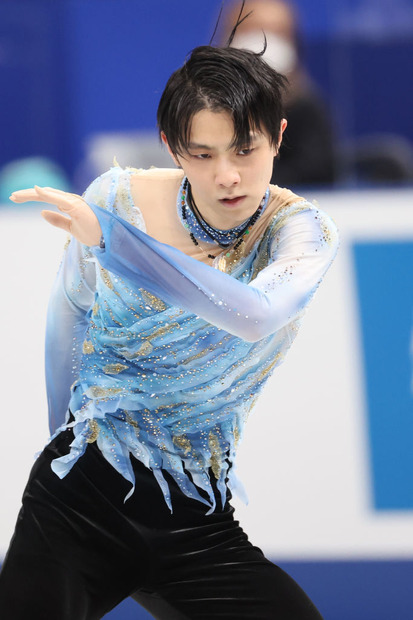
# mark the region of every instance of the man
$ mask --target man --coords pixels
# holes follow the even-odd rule
[[[3,618],[97,619],[130,594],[157,617],[170,620],[205,618],[320,619],[318,611],[294,581],[253,547],[233,517],[230,492],[243,493],[234,471],[235,453],[248,413],[267,378],[284,357],[295,336],[301,315],[336,253],[336,229],[329,218],[293,192],[268,185],[285,126],[281,103],[283,78],[251,51],[206,46],[195,49],[184,65],[169,79],[157,110],[160,134],[179,169],[139,171],[115,167],[91,184],[83,198],[46,187],[14,192],[13,201],[40,200],[57,205],[63,214],[45,210],[44,218],[72,234],[51,299],[47,337],[47,377],[52,431],[56,433],[34,466],[24,497],[22,509],[0,581],[0,613]]]

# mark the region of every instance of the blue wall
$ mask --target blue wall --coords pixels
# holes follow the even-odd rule
[[[149,3],[132,0],[43,0],[15,0],[0,4],[0,79],[3,85],[0,121],[0,166],[14,158],[34,154],[50,156],[72,174],[83,155],[85,139],[95,131],[154,128],[156,106],[167,77],[183,60],[190,49],[209,40],[221,0],[212,0],[196,3],[186,0],[153,0]],[[409,86],[412,75],[413,33],[413,0],[385,0],[342,0],[328,3],[318,0],[310,3],[300,0],[295,3],[301,8],[307,65],[330,103],[338,136],[342,139],[379,131],[400,133],[413,141],[413,125],[411,118],[413,91]]]
[[[385,562],[362,561],[358,562],[335,562],[284,562],[279,565],[292,576],[310,596],[326,620],[407,620],[412,617],[413,601],[413,594],[411,586],[413,579],[413,561]],[[153,618],[131,599],[127,599],[113,611],[105,616],[108,620],[148,620]]]
[[[373,503],[376,510],[393,510],[404,511],[413,509],[413,452],[412,448],[413,426],[412,353],[410,344],[413,332],[413,289],[411,285],[413,262],[413,243],[409,242],[355,243],[354,250],[360,312],[362,345],[364,362],[370,448],[371,475],[373,490]]]

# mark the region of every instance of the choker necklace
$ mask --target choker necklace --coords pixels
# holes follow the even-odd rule
[[[213,227],[205,221],[196,205],[191,192],[191,187],[187,178],[185,177],[182,182],[178,196],[178,213],[185,228],[187,228],[192,242],[202,250],[198,240],[208,243],[214,243],[224,250],[229,249],[229,246],[234,246],[229,250],[234,251],[239,248],[246,236],[250,233],[250,229],[258,219],[267,205],[269,197],[269,187],[266,192],[257,209],[248,219],[236,227],[226,230],[220,230]],[[211,259],[215,259],[216,256],[203,252]],[[230,257],[230,252],[226,252],[226,256]]]

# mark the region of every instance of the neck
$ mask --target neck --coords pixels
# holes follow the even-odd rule
[[[249,219],[244,217],[237,217],[232,213],[223,213],[219,215],[209,212],[208,208],[202,207],[198,208],[195,200],[192,198],[195,207],[203,221],[207,223],[212,228],[221,231],[226,231],[230,232],[234,229],[239,227]]]
[[[207,232],[229,234],[237,232],[244,225],[252,218],[250,217],[245,220],[243,220],[239,223],[234,224],[233,221],[231,226],[220,227],[213,224],[205,218],[198,208],[192,194],[192,190],[190,185],[188,182],[188,205],[201,227]]]
[[[197,240],[208,243],[215,243],[223,249],[228,248],[232,246],[237,247],[242,242],[243,238],[248,236],[251,229],[265,208],[269,197],[269,188],[254,213],[237,225],[230,228],[217,228],[211,225],[203,216],[199,210],[193,198],[191,191],[191,187],[186,177],[183,181],[178,199],[178,211],[183,223],[188,229],[194,243],[198,245]]]
[[[226,212],[224,208],[221,213],[212,212],[207,208],[203,206],[200,209],[193,195],[191,185],[187,181],[188,193],[188,206],[195,215],[197,219],[202,221],[208,227],[219,232],[226,233],[224,232],[230,233],[240,228],[249,222],[251,218],[263,211],[268,201],[269,190],[268,190],[257,205],[255,212],[247,216],[248,217],[242,216],[234,217],[234,213]]]

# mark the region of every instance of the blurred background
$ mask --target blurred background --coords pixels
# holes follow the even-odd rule
[[[124,165],[145,166],[148,160],[160,164],[165,163],[164,155],[153,141],[156,109],[160,94],[170,73],[181,64],[189,50],[200,44],[208,43],[220,8],[221,0],[207,0],[203,2],[155,0],[146,3],[135,0],[4,0],[0,5],[0,76],[2,87],[0,124],[0,170],[12,161],[30,157],[45,157],[59,167],[74,189],[83,190],[85,184],[111,164],[114,150],[126,158]],[[263,27],[263,14],[269,41],[269,57],[278,55],[280,68],[289,74],[293,90],[312,91],[313,105],[320,112],[309,116],[308,100],[305,110],[318,130],[325,116],[324,126],[318,133],[331,162],[324,160],[324,174],[282,175],[280,179],[300,184],[318,183],[345,186],[363,183],[407,182],[413,179],[413,91],[412,87],[413,0],[333,0],[329,2],[296,0],[290,17],[273,6],[286,3],[249,0],[248,8],[257,3],[254,19],[244,24],[250,37]],[[216,42],[222,42],[234,4],[227,0]],[[290,111],[291,134],[299,126],[302,140],[307,124],[299,125],[303,104],[301,97],[301,108]],[[287,143],[280,168],[291,152]]]
[[[295,0],[294,4],[271,0],[250,0],[246,7],[255,11],[239,31],[233,45],[261,49],[263,20],[268,44],[266,59],[289,76],[290,91],[286,99],[288,126],[280,159],[275,162],[273,181],[313,199],[337,221],[342,238],[337,260],[316,297],[285,365],[273,376],[250,422],[240,454],[239,469],[251,500],[248,507],[237,504],[237,515],[253,541],[300,582],[328,620],[406,620],[413,617],[413,208],[413,0]],[[80,192],[116,158],[123,167],[170,166],[156,136],[156,106],[167,79],[194,46],[209,43],[221,5],[220,0],[150,0],[3,0],[0,4],[0,254],[3,281],[1,313],[3,354],[0,361],[3,407],[0,440],[0,557],[5,553],[13,528],[21,495],[34,455],[47,440],[46,407],[43,380],[43,330],[47,298],[65,239],[61,232],[49,229],[39,217],[39,206],[8,206],[9,192],[35,183]],[[128,600],[106,617],[125,620],[150,618]],[[233,15],[233,3],[227,0],[215,42],[225,41]]]

